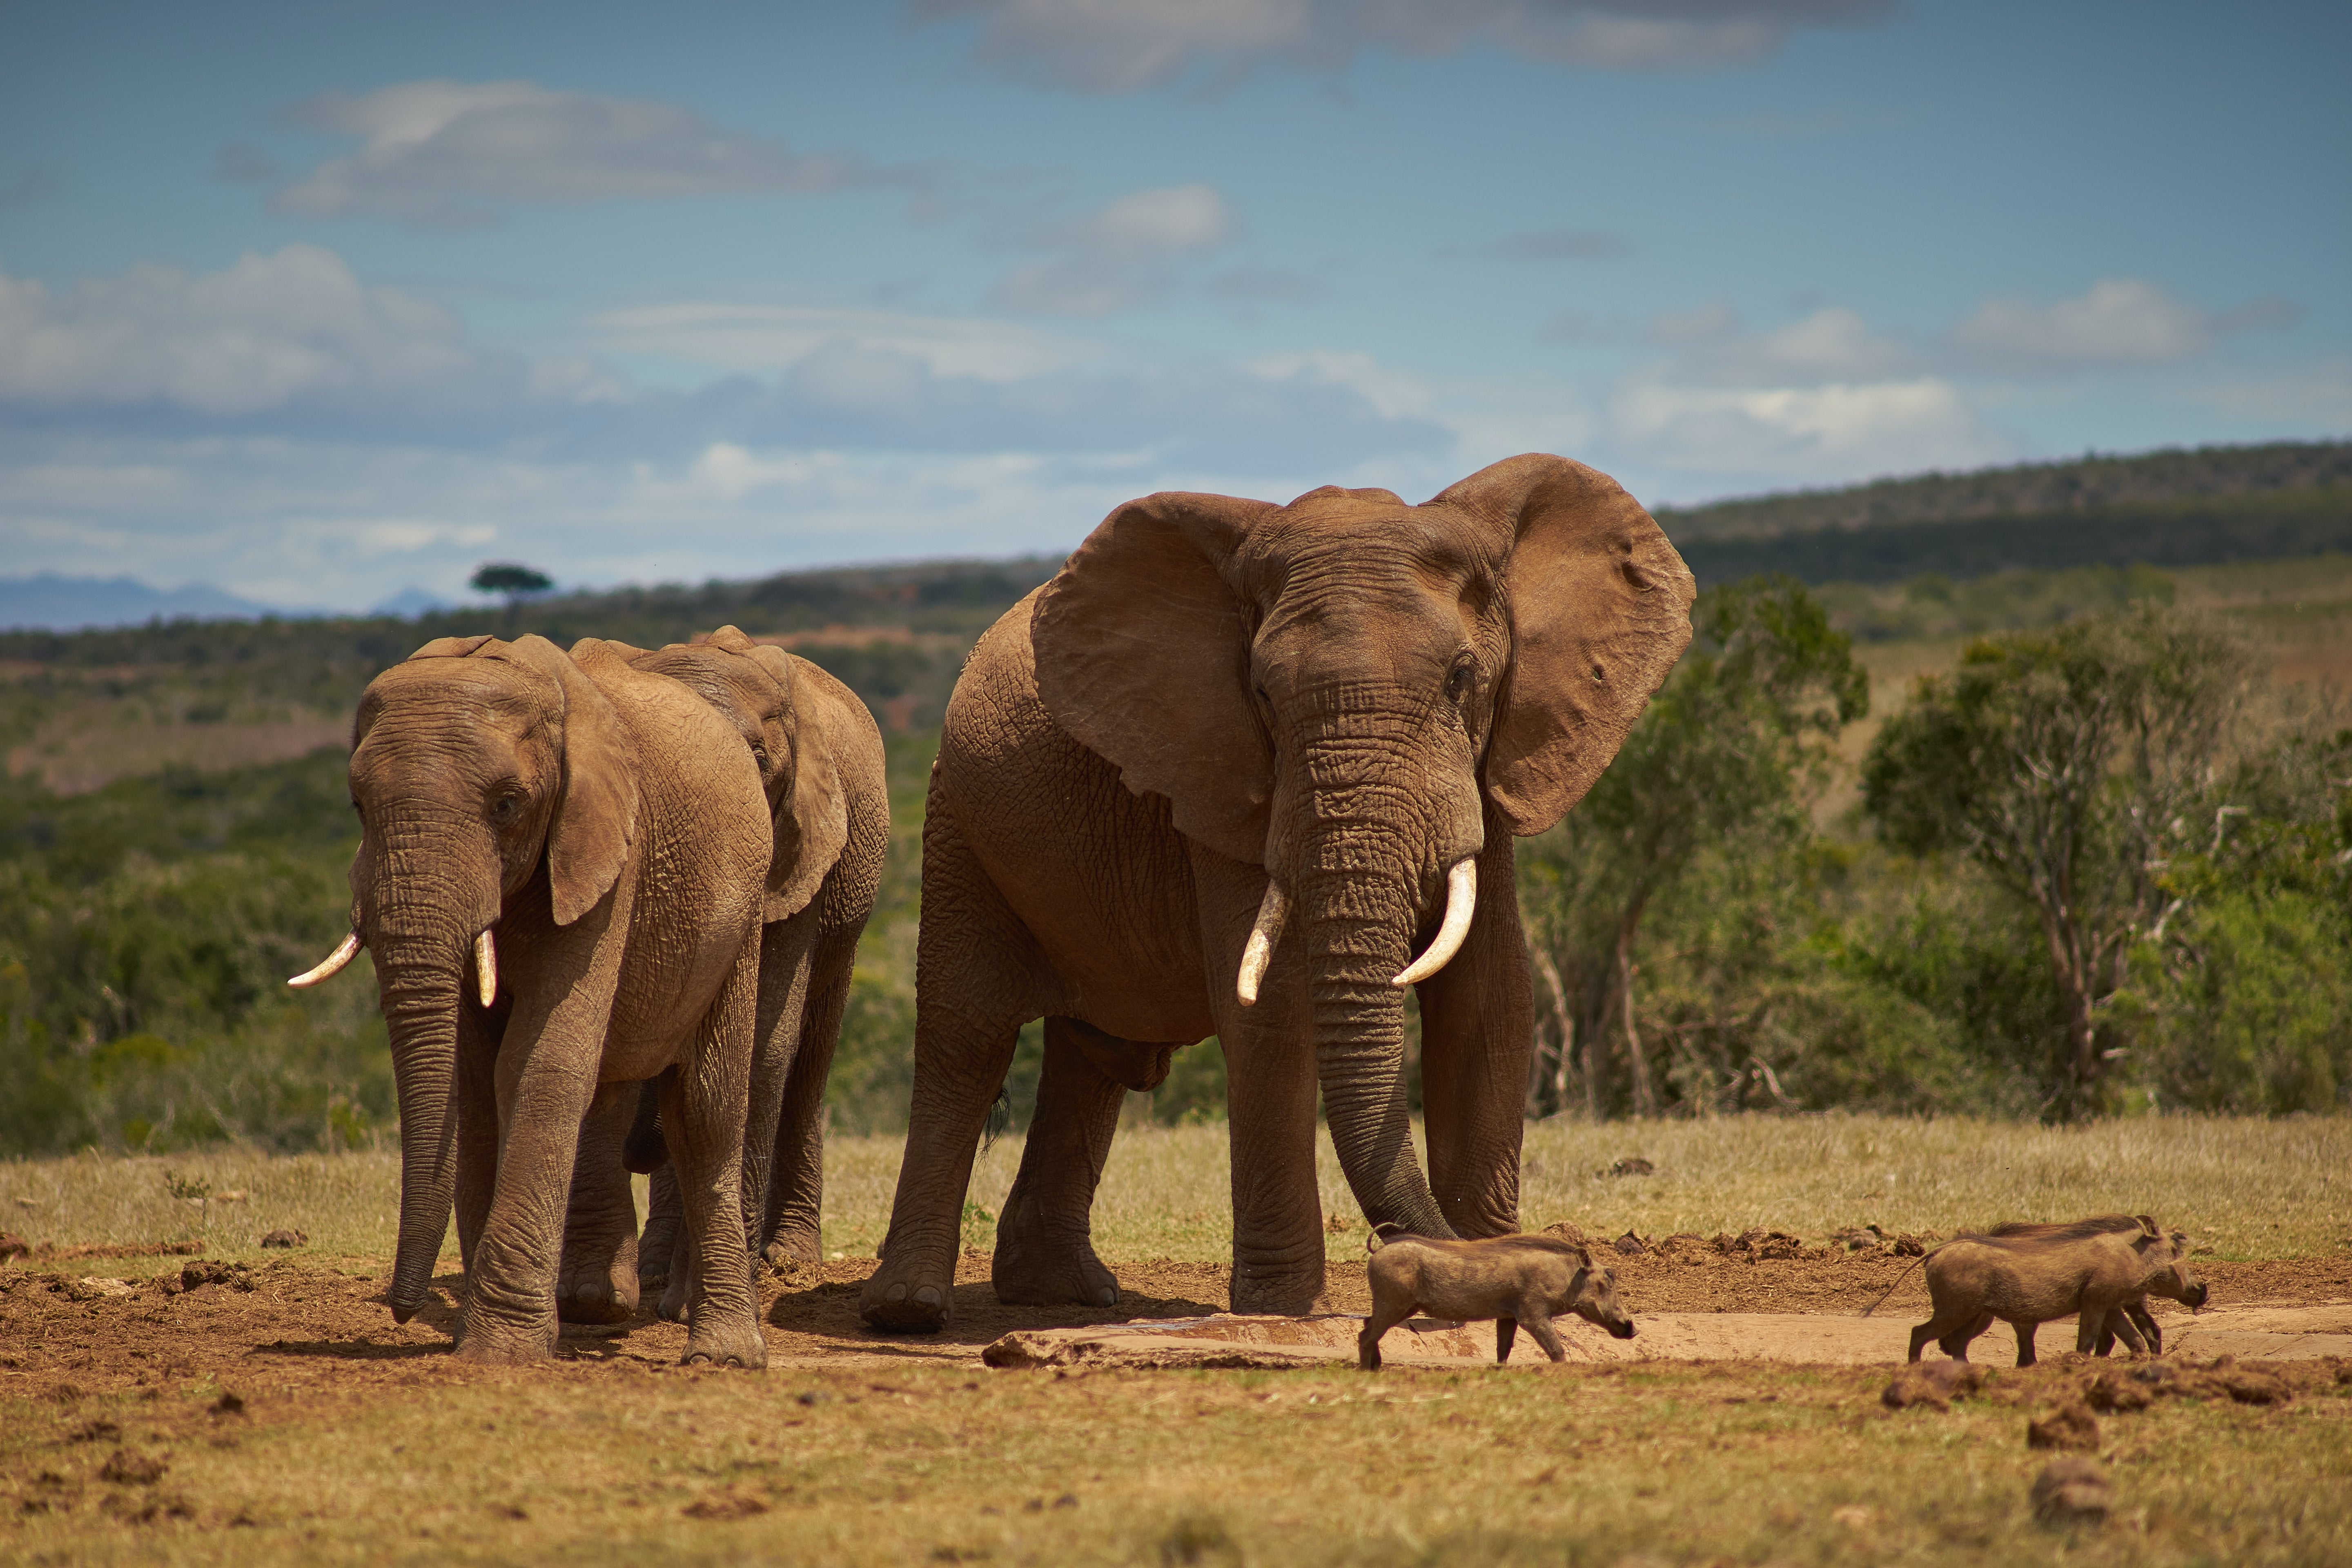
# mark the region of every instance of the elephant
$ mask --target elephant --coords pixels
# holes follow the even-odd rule
[[[952,695],[928,796],[910,1125],[881,1259],[860,1293],[864,1320],[882,1331],[934,1331],[950,1323],[960,1215],[980,1133],[1024,1022],[1043,1016],[1045,1055],[1032,1128],[998,1226],[992,1284],[1007,1302],[1114,1304],[1118,1285],[1091,1247],[1089,1212],[1126,1090],[1156,1086],[1176,1049],[1215,1035],[1227,1062],[1234,1311],[1297,1314],[1322,1296],[1325,1241],[1314,1161],[1317,1090],[1349,1185],[1368,1220],[1435,1237],[1480,1237],[1514,1231],[1532,999],[1514,879],[1512,838],[1549,828],[1591,787],[1690,640],[1694,578],[1648,513],[1611,478],[1562,458],[1530,453],[1490,466],[1414,507],[1387,489],[1320,488],[1283,504],[1167,491],[1117,507],[1048,582],[983,635]],[[1418,987],[1428,1174],[1414,1150],[1404,1063],[1404,987]]]
[[[748,1243],[753,1254],[778,1264],[818,1260],[823,1180],[823,1095],[850,982],[856,946],[875,902],[889,828],[883,740],[863,700],[824,668],[726,626],[699,641],[648,651],[609,641],[599,644],[641,669],[683,682],[729,721],[758,764],[773,831],[761,915],[759,994],[741,1177]],[[643,1289],[664,1284],[661,1315],[676,1318],[684,1306],[688,1273],[677,1184],[660,1147],[657,1082],[647,1082],[640,1098],[614,1097],[583,1125],[556,1300],[563,1321],[618,1323],[634,1316]],[[628,1178],[632,1171],[653,1173],[651,1213],[641,1242]],[[593,646],[585,639],[572,649],[580,658]]]
[[[401,1112],[402,1198],[388,1304],[404,1323],[424,1304],[454,1202],[467,1284],[455,1350],[468,1361],[521,1364],[551,1357],[557,1337],[556,1288],[566,1208],[583,1121],[597,1100],[623,1100],[656,1076],[688,1226],[705,1259],[688,1312],[687,1362],[758,1367],[766,1362],[740,1222],[740,1180],[772,827],[758,767],[731,724],[686,686],[592,645],[573,658],[536,635],[508,642],[486,636],[436,639],[372,681],[358,706],[349,777],[362,838],[352,869],[353,931],[327,961],[292,984],[319,984],[365,946],[373,954]]]

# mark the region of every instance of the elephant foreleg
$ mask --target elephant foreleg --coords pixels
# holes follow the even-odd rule
[[[1038,1100],[1016,1178],[998,1223],[992,1278],[998,1299],[1006,1303],[1114,1305],[1119,1297],[1116,1280],[1090,1247],[1090,1211],[1127,1090],[1154,1087],[1164,1079],[1175,1046],[1130,1043],[1070,1017],[1048,1017],[1045,1025],[1045,1052]]]
[[[758,940],[754,934],[700,1024],[675,1077],[666,1079],[661,1117],[695,1257],[687,1305],[688,1342],[682,1362],[758,1368],[767,1363],[744,1238],[740,1182],[751,1038],[757,1016]]]
[[[493,1009],[484,1011],[469,1001],[459,1007],[456,1095],[458,1127],[458,1152],[455,1206],[461,1264],[471,1280],[475,1250],[486,1226],[496,1180],[500,1134],[495,1079],[497,1047],[513,1004],[503,995]]]
[[[774,1141],[773,1162],[759,1252],[772,1264],[814,1264],[821,1260],[825,1089],[850,986],[856,947],[861,927],[825,933],[819,941],[803,1007],[799,1048],[793,1059]]]
[[[1478,906],[1463,948],[1445,969],[1420,984],[1424,1113],[1432,1193],[1447,1223],[1464,1238],[1508,1234],[1518,1229],[1518,1182],[1525,1089],[1532,1045],[1532,990],[1514,879],[1513,838],[1490,805],[1486,816],[1486,848],[1479,858]]]
[[[636,1212],[623,1149],[638,1111],[641,1087],[632,1082],[603,1085],[581,1128],[555,1296],[559,1321],[598,1324],[625,1322],[634,1316],[639,1300]]]

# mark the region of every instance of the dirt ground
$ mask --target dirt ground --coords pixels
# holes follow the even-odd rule
[[[324,1394],[482,1376],[446,1357],[460,1277],[443,1273],[428,1307],[405,1327],[392,1322],[375,1270],[334,1268],[298,1255],[255,1267],[194,1258],[34,1259],[0,1268],[0,1397],[71,1398],[209,1379],[233,1390]],[[1222,1265],[1163,1260],[1115,1267],[1127,1298],[1113,1309],[1015,1307],[999,1303],[988,1283],[989,1256],[974,1250],[961,1260],[952,1326],[940,1336],[890,1336],[870,1332],[856,1317],[858,1286],[875,1266],[872,1258],[847,1258],[761,1283],[762,1309],[772,1365],[961,1360],[1013,1330],[1101,1325],[1138,1319],[1198,1317],[1227,1310],[1229,1268]],[[1751,1260],[1739,1257],[1647,1255],[1614,1260],[1622,1297],[1635,1315],[1710,1313],[1853,1316],[1895,1288],[1876,1316],[1895,1327],[1919,1321],[1927,1301],[1916,1258],[1865,1255]],[[2272,1309],[2271,1317],[2291,1324],[2303,1310],[2352,1302],[2352,1252],[2311,1258],[2200,1264],[2215,1309]],[[561,1350],[569,1373],[589,1376],[599,1367],[669,1368],[684,1348],[684,1330],[644,1313],[625,1326],[566,1329]],[[1370,1305],[1360,1272],[1334,1264],[1325,1310],[1360,1315]],[[2071,1325],[2054,1325],[2042,1342],[2046,1353],[2067,1348]],[[163,1268],[155,1279],[129,1281],[100,1270]],[[2007,1360],[2006,1343],[1982,1347],[1979,1358]]]

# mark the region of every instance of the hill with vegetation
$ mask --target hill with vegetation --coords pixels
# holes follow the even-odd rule
[[[1696,838],[1622,954],[1576,923],[1626,876],[1611,847],[1641,836],[1577,837],[1591,810],[1523,851],[1522,895],[1549,950],[1540,1106],[1676,1111],[1840,1105],[1910,1111],[2033,1113],[2065,1024],[2032,912],[1965,857],[1885,843],[1863,812],[1860,764],[1917,676],[1949,670],[1974,637],[2033,638],[2079,622],[2186,609],[2224,624],[2266,677],[2233,762],[2214,775],[2198,857],[2183,858],[2170,945],[2134,960],[2147,982],[2105,1004],[2141,1103],[2243,1110],[2340,1109],[2352,1093],[2352,986],[2309,976],[2352,974],[2352,816],[2339,692],[2352,678],[2352,553],[2336,533],[2342,448],[2278,447],[2080,464],[2108,487],[2064,514],[1927,515],[1967,503],[1963,475],[1837,494],[1903,491],[1920,516],[1822,525],[1774,537],[1665,520],[1709,587],[1794,565],[1826,639],[1851,638],[1872,702],[1750,793],[1771,807]],[[365,960],[340,984],[291,994],[281,984],[342,934],[354,831],[344,795],[342,739],[365,681],[433,637],[486,631],[662,645],[732,623],[824,664],[869,702],[887,736],[894,831],[881,897],[860,958],[830,1094],[836,1126],[868,1131],[904,1124],[924,789],[945,700],[976,636],[1059,564],[1043,557],[798,572],[751,581],[625,589],[424,616],[160,624],[106,631],[0,635],[0,1153],[184,1146],[221,1139],[288,1150],[380,1140],[397,1114]],[[1169,1082],[1134,1113],[1166,1120],[1223,1111],[1223,1058],[1210,1047],[1181,1052]],[[1716,726],[1646,718],[1642,765],[1611,772],[1673,795]],[[1034,1026],[1015,1058],[1010,1115],[1024,1121],[1041,1060]],[[1696,688],[1655,713],[1746,715],[1738,693]],[[1984,505],[2022,505],[2042,491],[2007,471]],[[1686,664],[1701,682],[1730,668],[1704,638]],[[1772,749],[1739,743],[1706,765],[1748,764]],[[1629,1005],[1591,988],[1614,973],[1637,989]],[[2162,492],[2164,472],[2206,493]],[[1629,795],[1626,822],[1659,813]]]

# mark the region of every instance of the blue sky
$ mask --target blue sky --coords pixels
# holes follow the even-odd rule
[[[1553,449],[1602,466],[1654,504],[2064,454],[2352,431],[2351,15],[2339,6],[1937,4],[1914,0],[918,0],[907,5],[135,5],[25,0],[0,13],[0,573],[131,574],[163,588],[205,581],[274,605],[361,608],[412,585],[456,597],[480,559],[520,558],[572,584],[751,575],[804,563],[1066,549],[1118,500],[1169,487],[1284,498],[1320,483],[1382,484],[1416,499],[1512,452]]]

